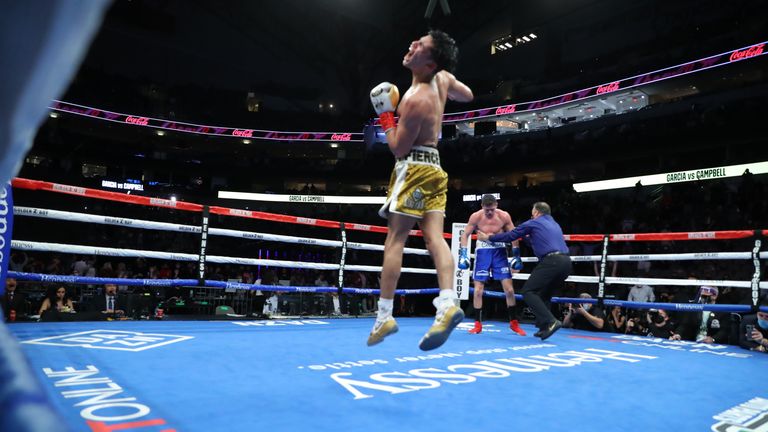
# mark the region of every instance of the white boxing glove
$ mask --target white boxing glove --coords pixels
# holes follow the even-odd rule
[[[370,95],[372,104],[376,112],[380,117],[379,121],[383,130],[386,132],[396,127],[394,113],[399,102],[399,91],[397,86],[388,82],[383,82],[372,89]]]

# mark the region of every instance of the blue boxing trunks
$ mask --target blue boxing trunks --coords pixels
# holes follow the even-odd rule
[[[491,278],[496,280],[511,279],[511,274],[508,261],[506,243],[482,241],[478,240],[476,246],[473,276],[474,281],[484,282]]]

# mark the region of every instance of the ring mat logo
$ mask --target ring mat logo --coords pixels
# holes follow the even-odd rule
[[[474,328],[474,322],[462,322],[456,326],[456,330],[461,330],[468,331]],[[492,327],[497,327],[493,324],[489,324],[484,322],[483,325],[483,333],[492,333],[496,332],[497,333],[502,331]]]
[[[20,342],[26,344],[45,345],[102,349],[137,352],[191,339],[191,336],[185,336],[162,334],[148,334],[139,332],[108,330],[93,330],[25,341]]]
[[[719,423],[712,425],[711,430],[717,432],[768,432],[768,400],[763,398],[756,397],[751,400],[730,409],[713,417],[716,420],[720,420]]]

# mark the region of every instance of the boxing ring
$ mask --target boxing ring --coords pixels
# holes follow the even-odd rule
[[[486,322],[482,335],[469,335],[470,319],[460,325],[443,347],[425,354],[416,345],[433,318],[398,318],[400,332],[374,348],[364,346],[374,318],[332,319],[315,317],[311,319],[14,323],[9,325],[46,397],[69,429],[88,431],[140,430],[147,431],[222,430],[459,430],[479,428],[486,430],[715,430],[722,431],[765,430],[768,424],[768,392],[761,378],[768,369],[768,356],[732,346],[563,329],[545,342],[513,334],[498,323]],[[177,261],[348,271],[380,272],[380,267],[347,262],[349,250],[382,251],[381,245],[348,241],[356,231],[384,233],[384,228],[141,197],[17,178],[14,187],[203,213],[200,226],[16,206],[16,216],[105,224],[138,229],[173,230],[200,236],[200,250],[190,254],[14,240],[11,246],[18,250],[83,254],[114,257],[141,257]],[[600,298],[576,302],[685,311],[727,311],[747,313],[756,309],[757,295],[768,283],[761,282],[762,232],[722,231],[702,233],[621,234],[610,236],[568,236],[567,241],[604,242],[603,254],[572,257],[575,262],[600,262],[600,276],[571,276],[570,282],[598,284]],[[747,260],[755,270],[749,281],[613,277],[606,275],[606,263],[613,261],[702,260]],[[635,303],[603,298],[608,286],[639,283],[687,286],[707,285],[752,290],[753,305]],[[336,288],[248,284],[202,279],[122,279],[9,272],[20,281],[147,286],[179,286],[224,289],[376,295],[378,290],[345,288],[341,274]],[[219,236],[341,248],[338,264],[206,255],[207,243]],[[674,254],[610,255],[610,241],[754,239],[751,251]],[[209,213],[336,229],[340,240],[306,238],[209,226]],[[436,295],[437,288],[398,289],[398,295]],[[434,270],[405,267],[403,273],[434,274]],[[427,255],[424,249],[406,248],[407,254]],[[530,335],[536,330],[531,324],[521,324]],[[573,302],[571,298],[554,298],[555,303]],[[524,258],[528,272],[535,258]],[[529,273],[517,273],[514,279],[525,280]],[[503,297],[503,293],[486,291],[486,296]]]

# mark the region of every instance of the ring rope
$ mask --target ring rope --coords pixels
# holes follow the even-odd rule
[[[606,260],[611,261],[633,262],[638,261],[682,261],[707,260],[753,260],[752,252],[704,252],[702,253],[657,254],[647,254],[639,255],[635,254],[615,255],[608,255]],[[570,256],[571,260],[575,262],[597,262],[601,261],[602,255],[583,255],[581,256]],[[540,260],[536,257],[522,257],[522,262],[537,262]],[[768,259],[768,252],[759,252],[759,259]],[[474,258],[474,254],[469,255]]]
[[[124,203],[189,211],[194,212],[202,212],[203,205],[189,202],[124,194],[120,193],[29,179],[16,178],[12,179],[12,186],[19,189],[38,190],[53,192]],[[210,213],[226,216],[249,218],[267,221],[306,225],[337,229],[341,226],[342,222],[304,217],[291,216],[272,213],[215,206],[210,206]],[[382,233],[387,234],[387,227],[355,223],[343,223],[346,229],[350,230]],[[409,235],[424,236],[421,230],[411,230]],[[444,238],[450,238],[450,233],[443,233]]]
[[[753,282],[749,281],[717,280],[689,279],[648,278],[624,277],[611,277],[609,276],[605,278],[606,284],[633,285],[639,284],[656,285],[695,286],[703,285],[744,288],[751,288]],[[565,280],[569,282],[596,284],[599,280],[599,276],[581,276],[571,275]],[[531,274],[523,273],[513,273],[511,279],[520,280],[527,280]],[[768,288],[768,282],[759,282],[759,288]]]
[[[7,275],[20,281],[28,281],[79,284],[111,284],[131,286],[188,286],[198,288],[196,279],[133,279],[90,277],[67,275],[54,275],[9,271]],[[751,311],[751,305],[700,304],[696,303],[679,304],[675,303],[647,303],[605,299],[604,304],[610,306],[618,306],[639,309],[646,309],[650,308],[683,311],[747,312]],[[204,280],[204,286],[210,288],[231,288],[247,290],[274,291],[304,293],[337,293],[337,287],[312,287],[252,284],[208,280]],[[412,295],[435,294],[439,292],[439,288],[423,288],[419,289],[399,289],[394,292],[399,295]],[[554,297],[550,300],[554,303],[586,303],[597,304],[597,299]],[[347,294],[378,295],[380,290],[376,289],[352,288],[343,288],[342,292]],[[485,290],[483,296],[499,298],[505,298],[504,292],[489,291]],[[759,307],[761,311],[768,312],[768,307]],[[522,295],[516,294],[517,300],[522,300]],[[470,287],[471,293],[475,290]]]
[[[83,213],[26,207],[19,206],[14,208],[14,215],[78,222],[82,222],[142,229],[160,230],[198,234],[202,232],[201,227],[197,226],[109,216],[93,215]],[[209,228],[207,232],[211,235],[224,236],[254,240],[260,240],[334,247],[341,247],[343,242],[336,240],[313,239],[273,234],[217,228]],[[380,245],[356,242],[347,242],[347,247],[351,249],[379,251],[384,251],[384,246]],[[428,256],[429,252],[425,249],[413,248],[404,248],[404,253]]]
[[[198,254],[176,253],[130,249],[124,249],[54,243],[12,240],[11,245],[13,249],[29,251],[68,253],[86,255],[148,258],[153,259],[161,259],[175,261],[196,261],[200,258]],[[206,261],[220,264],[259,265],[276,267],[297,268],[304,268],[320,270],[337,270],[341,267],[337,264],[279,260],[219,256],[215,255],[206,255]],[[345,269],[380,272],[381,266],[346,265]],[[404,267],[400,271],[407,273],[436,274],[436,270]]]
[[[203,208],[202,204],[132,195],[42,181],[19,178],[14,178],[12,182],[13,187],[21,189],[46,191],[147,206],[152,206],[197,212],[202,212]],[[610,235],[610,241],[660,241],[705,240],[726,240],[750,238],[755,234],[755,230],[727,230],[723,231],[649,233],[626,233]],[[342,222],[261,212],[248,210],[211,206],[209,211],[214,214],[237,217],[251,218],[276,222],[310,225],[331,228],[339,228]],[[563,236],[566,241],[585,242],[599,242],[603,240],[604,234],[568,234]],[[345,228],[351,230],[383,233],[387,233],[387,227],[344,222]],[[423,235],[420,230],[411,230],[410,234],[419,236]],[[768,229],[756,230],[763,235],[768,237]],[[444,238],[451,238],[451,233],[443,233]]]
[[[159,286],[163,287],[178,286],[186,286],[199,288],[197,279],[134,279],[89,277],[70,275],[54,275],[9,271],[9,277],[22,281],[98,285],[110,284],[130,286]],[[252,284],[211,280],[205,280],[203,286],[209,288],[230,288],[248,290],[291,292],[338,293],[338,287],[317,287],[274,285]],[[435,294],[439,292],[439,288],[421,288],[419,289],[399,289],[394,292],[400,295]],[[379,294],[379,289],[349,288],[343,288],[342,292],[352,294]]]
[[[201,228],[197,226],[118,217],[95,215],[73,212],[19,206],[14,208],[14,215],[119,226],[130,228],[138,228],[190,233],[201,233]],[[752,260],[752,252],[706,252],[702,253],[607,255],[607,261],[646,261],[669,260],[678,261],[707,259],[712,260]],[[288,243],[297,243],[321,246],[340,247],[342,241],[332,240],[299,238],[290,236],[217,228],[209,228],[209,234],[256,240],[274,241]],[[354,242],[348,242],[347,247],[353,249],[379,251],[385,250],[383,245]],[[601,261],[602,255],[571,256],[572,261]],[[404,248],[405,253],[428,256],[429,252],[425,249],[411,248]],[[539,262],[537,257],[522,257],[523,262]],[[759,252],[760,259],[768,259],[768,252]]]

